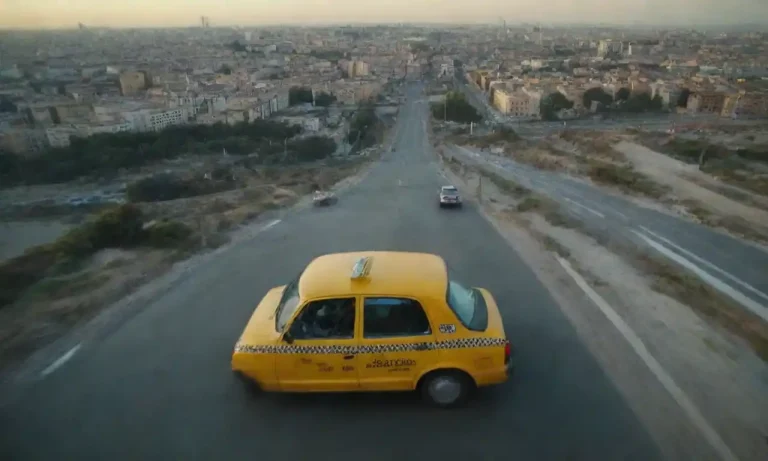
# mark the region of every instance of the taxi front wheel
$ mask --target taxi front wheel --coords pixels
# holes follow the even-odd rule
[[[421,384],[421,391],[423,399],[432,405],[443,408],[447,408],[459,406],[466,401],[474,386],[471,379],[464,373],[457,371],[447,370],[445,371],[436,371],[426,376]]]

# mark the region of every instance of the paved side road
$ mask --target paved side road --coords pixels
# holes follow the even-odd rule
[[[639,206],[629,200],[607,192],[590,184],[558,173],[542,171],[507,158],[452,145],[451,152],[467,160],[487,165],[508,178],[559,201],[571,213],[588,223],[621,238],[628,239],[662,255],[690,270],[711,285],[761,317],[768,320],[768,253],[765,249],[681,218]]]
[[[461,460],[473,459],[558,460],[659,460],[659,451],[534,274],[471,205],[456,213],[437,208],[437,189],[446,181],[437,174],[425,134],[427,105],[413,103],[422,97],[420,87],[411,87],[398,120],[395,150],[376,165],[365,181],[341,197],[338,205],[325,209],[309,209],[289,214],[254,239],[224,252],[106,337],[83,344],[70,359],[24,392],[0,413],[0,458],[18,461],[59,459],[94,460],[326,459],[405,460],[428,459]],[[316,256],[324,253],[366,249],[425,251],[441,254],[468,283],[487,287],[498,297],[508,334],[518,347],[518,374],[507,384],[481,393],[467,408],[446,412],[424,408],[413,395],[348,395],[320,396],[248,395],[230,375],[229,360],[233,344],[260,297],[271,287],[285,282]]]

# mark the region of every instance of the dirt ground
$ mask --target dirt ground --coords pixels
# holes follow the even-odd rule
[[[711,222],[738,233],[739,229],[734,229],[734,225],[739,221],[747,221],[752,229],[747,237],[751,237],[768,242],[768,198],[723,182],[699,170],[697,165],[690,165],[632,142],[623,141],[614,145],[615,149],[625,155],[635,168],[655,181],[668,187],[679,202],[687,206],[689,212],[705,223]]]
[[[765,438],[768,433],[768,364],[741,338],[714,321],[701,315],[692,305],[715,294],[703,293],[676,296],[662,283],[675,283],[676,276],[663,280],[646,271],[633,258],[637,254],[621,252],[620,248],[587,234],[559,210],[558,206],[518,186],[503,184],[503,188],[484,175],[481,205],[485,215],[536,272],[560,303],[564,311],[630,403],[671,459],[680,459],[681,454],[675,453],[676,439],[691,436],[679,425],[672,424],[662,403],[666,397],[660,394],[659,401],[650,401],[648,394],[657,383],[645,386],[640,378],[628,373],[627,358],[618,356],[619,351],[626,349],[626,340],[610,335],[616,329],[609,324],[601,328],[599,323],[605,320],[594,305],[580,301],[584,296],[556,261],[556,255],[566,259],[611,306],[643,342],[650,352],[701,411],[705,417],[742,460],[760,460],[768,457],[768,445]],[[446,175],[477,202],[478,173],[446,162]]]

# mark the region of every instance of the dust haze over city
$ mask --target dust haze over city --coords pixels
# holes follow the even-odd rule
[[[768,460],[768,3],[757,0],[650,0],[625,4],[601,1],[395,0],[379,2],[140,0],[120,5],[92,0],[4,0],[0,7],[0,457],[14,460],[79,459],[652,460]]]

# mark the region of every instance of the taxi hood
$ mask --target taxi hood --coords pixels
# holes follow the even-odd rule
[[[262,299],[254,311],[249,320],[238,341],[238,345],[259,345],[272,344],[279,339],[280,333],[276,331],[275,322],[275,318],[276,310],[286,286],[284,285],[270,289]]]

